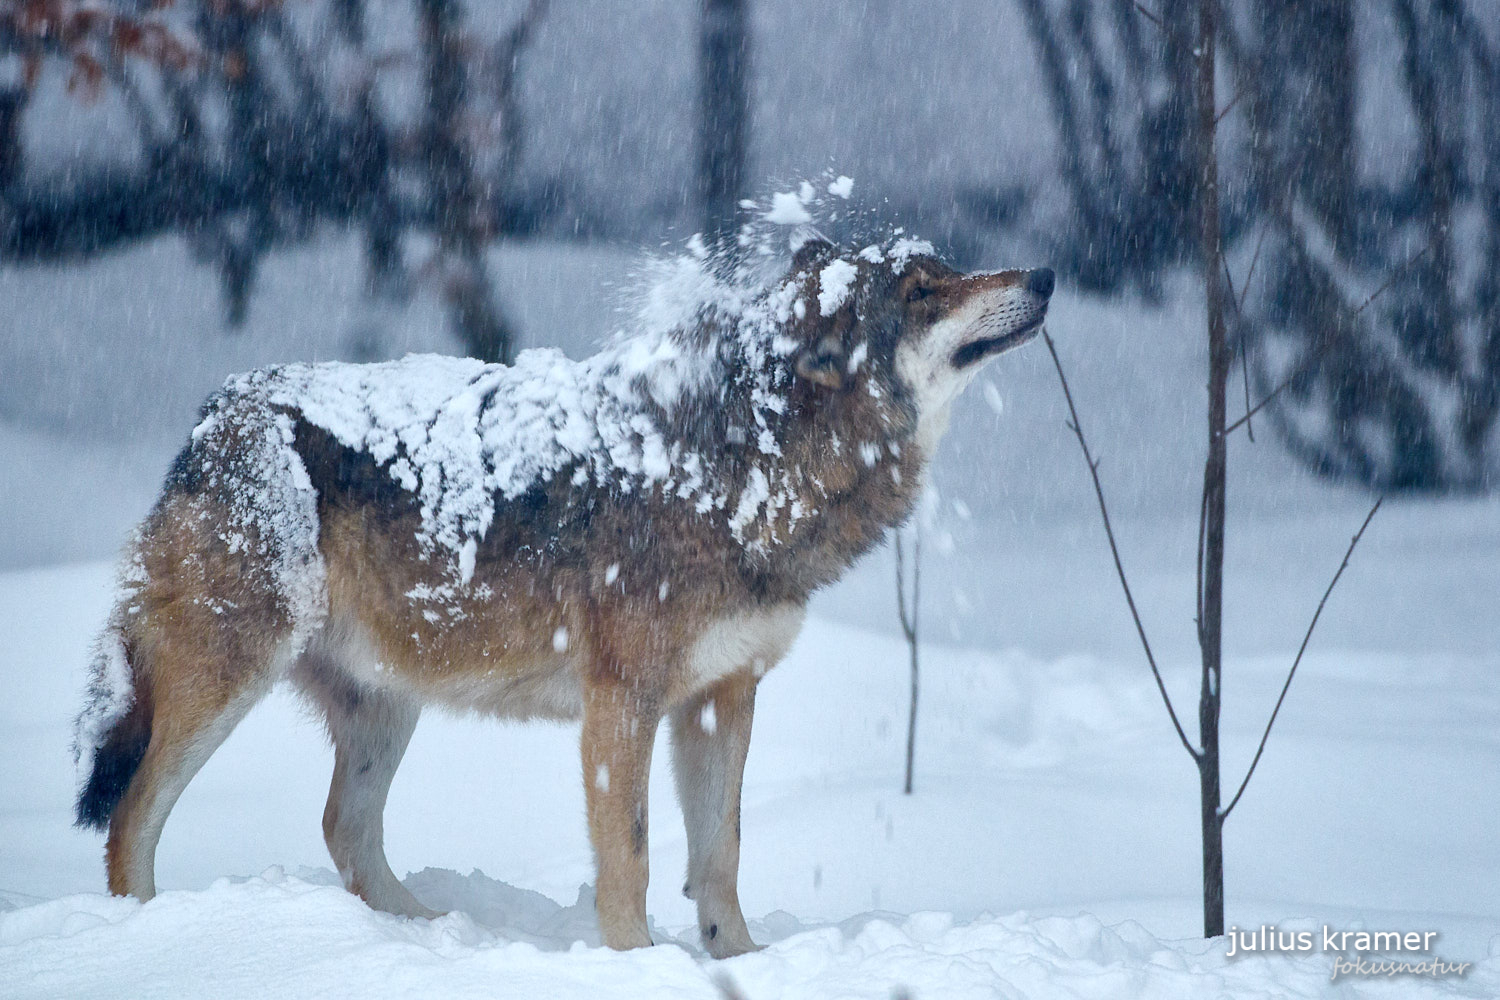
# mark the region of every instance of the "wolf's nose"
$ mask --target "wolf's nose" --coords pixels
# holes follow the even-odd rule
[[[1038,268],[1030,271],[1026,286],[1028,290],[1044,298],[1049,298],[1055,287],[1055,275],[1053,270],[1049,268]]]

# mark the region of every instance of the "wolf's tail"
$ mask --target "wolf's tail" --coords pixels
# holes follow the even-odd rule
[[[135,660],[136,649],[116,622],[112,621],[94,645],[86,705],[75,722],[75,760],[90,767],[76,802],[75,820],[78,826],[104,830],[145,756],[151,738],[153,710],[149,676]]]

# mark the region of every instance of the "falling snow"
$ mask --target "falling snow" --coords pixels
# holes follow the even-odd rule
[[[76,751],[86,759],[139,696],[123,625],[144,611],[144,567],[128,561],[115,582],[119,610],[105,621],[108,568],[191,427],[193,470],[232,500],[229,520],[205,536],[264,570],[294,624],[287,659],[323,620],[317,493],[293,445],[306,422],[371,459],[418,514],[412,519],[431,576],[405,595],[435,627],[452,621],[457,596],[489,600],[479,580],[496,510],[544,483],[653,497],[755,551],[836,503],[788,474],[783,385],[766,378],[727,443],[743,461],[696,449],[677,423],[714,403],[731,359],[786,360],[800,347],[777,324],[829,316],[855,302],[854,261],[899,272],[933,244],[888,228],[898,221],[938,237],[940,255],[962,270],[1013,261],[1058,271],[1051,331],[1073,381],[1143,611],[1172,691],[1197,691],[1192,595],[1181,597],[1184,553],[1191,578],[1202,480],[1201,276],[1193,257],[1172,44],[1132,7],[1039,0],[998,18],[988,2],[749,5],[745,157],[724,203],[740,208],[726,232],[709,233],[702,129],[701,12],[721,5],[455,5],[463,107],[435,121],[434,73],[410,10],[315,0],[280,5],[44,3],[65,19],[10,18],[24,0],[0,0],[0,604],[13,671],[0,731],[0,995],[1486,996],[1498,993],[1492,863],[1499,427],[1475,389],[1493,383],[1495,38],[1487,0],[1372,0],[1336,18],[1295,5],[1271,27],[1229,0],[1218,87],[1225,272],[1237,295],[1233,411],[1302,370],[1296,392],[1231,445],[1231,622],[1224,718],[1241,759],[1258,734],[1368,483],[1326,454],[1328,441],[1404,474],[1452,479],[1386,506],[1332,598],[1251,791],[1233,819],[1229,896],[1232,920],[1321,919],[1437,927],[1452,957],[1478,962],[1467,980],[1328,983],[1326,962],[1269,955],[1229,961],[1199,940],[1189,827],[1145,830],[1130,815],[1196,815],[1193,783],[1171,778],[1176,752],[1116,590],[1092,492],[1041,349],[996,363],[954,411],[919,511],[925,558],[918,794],[899,795],[901,722],[908,702],[905,647],[893,637],[890,554],[875,553],[820,598],[790,670],[761,686],[750,762],[743,893],[766,951],[727,963],[701,962],[692,903],[677,898],[686,850],[679,823],[653,821],[653,933],[665,946],[622,956],[583,950],[597,943],[582,795],[611,789],[607,765],[579,774],[576,733],[503,730],[501,785],[521,784],[470,806],[476,830],[431,821],[470,791],[457,777],[492,759],[463,749],[471,723],[428,713],[408,756],[426,778],[393,789],[387,822],[416,868],[436,841],[463,869],[509,865],[553,900],[487,878],[432,870],[405,879],[451,913],[435,921],[392,920],[344,892],[312,835],[254,823],[236,846],[239,813],[271,804],[289,816],[327,793],[326,748],[293,708],[276,703],[248,719],[208,787],[189,790],[160,896],[148,905],[103,894],[98,840],[69,830],[67,778],[56,767],[77,688]],[[679,578],[596,564],[593,579],[671,611],[697,596]],[[193,57],[185,74],[130,46],[127,14],[182,27]],[[474,292],[517,339],[511,366],[455,358],[480,344],[464,326]],[[788,251],[821,236],[863,250],[781,285]],[[1327,315],[1343,316],[1355,349],[1311,363]],[[829,450],[876,468],[887,442],[830,438]],[[1287,761],[1318,760],[1337,796],[1318,799]],[[505,52],[523,9],[543,11],[520,52]],[[559,625],[550,638],[559,663],[583,641]],[[1357,72],[1337,80],[1318,64],[1338,52]],[[1332,311],[1306,311],[1305,290],[1327,287]],[[458,185],[435,167],[455,136]],[[870,370],[870,345],[854,344],[848,373]],[[683,336],[711,316],[724,340]],[[225,55],[225,17],[249,33]],[[222,795],[226,773],[252,778],[243,793]],[[222,617],[237,609],[207,597],[192,606]],[[712,701],[689,718],[717,732]],[[1340,865],[1303,864],[1342,844]],[[456,219],[482,244],[438,231]]]

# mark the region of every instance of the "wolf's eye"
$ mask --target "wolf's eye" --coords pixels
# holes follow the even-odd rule
[[[917,285],[912,288],[907,297],[907,302],[916,302],[926,298],[934,293],[933,289],[921,285]]]

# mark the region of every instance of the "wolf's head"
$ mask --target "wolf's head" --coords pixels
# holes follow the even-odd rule
[[[962,274],[938,260],[927,243],[909,239],[842,253],[827,241],[815,240],[803,245],[793,257],[791,280],[800,293],[793,305],[800,342],[794,370],[818,393],[838,395],[861,391],[871,395],[889,394],[910,416],[909,432],[928,455],[946,428],[950,406],[986,361],[1031,339],[1040,330],[1055,281],[1050,268]]]

